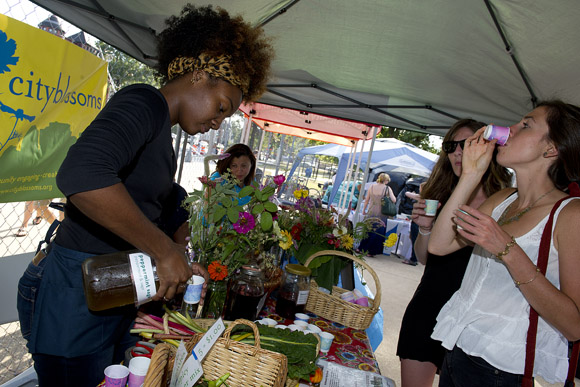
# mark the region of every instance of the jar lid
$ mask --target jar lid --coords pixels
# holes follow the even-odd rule
[[[305,276],[310,276],[311,272],[311,269],[303,265],[297,264],[288,264],[285,266],[285,270],[290,273],[293,274]]]

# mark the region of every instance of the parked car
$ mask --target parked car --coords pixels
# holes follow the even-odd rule
[[[332,206],[338,207],[340,199],[343,191],[347,196],[351,190],[354,183],[353,181],[347,182],[349,183],[343,181],[340,186],[333,200]],[[358,202],[359,191],[361,186],[361,182],[357,182],[351,201],[351,209],[356,209]],[[322,203],[328,206],[328,201],[333,188],[333,184],[329,184],[322,198]]]

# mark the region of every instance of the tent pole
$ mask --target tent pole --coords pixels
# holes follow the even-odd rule
[[[262,150],[263,142],[266,130],[262,129],[258,149],[256,165],[258,165],[260,161],[260,158]],[[266,160],[264,160],[262,164],[262,169],[264,172],[264,176],[265,174]]]
[[[354,215],[353,220],[357,220],[362,210],[363,206],[362,202],[364,199],[365,189],[369,173],[370,167],[370,163],[378,129],[376,126],[374,129],[370,147],[369,154],[367,158],[367,162],[365,168],[363,180],[363,184],[359,193],[358,204]],[[357,224],[352,224],[355,226]]]
[[[347,165],[348,176],[347,174],[346,178],[346,182],[343,178],[343,180],[345,183],[345,187],[348,187],[348,185],[352,179],[352,170],[354,163],[356,151],[356,146],[358,145],[358,141],[352,148],[349,157]],[[345,190],[341,190],[341,194],[339,200],[339,204],[338,208],[339,210],[345,208],[344,202],[346,194]]]

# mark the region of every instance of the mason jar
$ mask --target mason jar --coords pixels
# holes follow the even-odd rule
[[[286,264],[284,271],[284,277],[278,292],[278,298],[276,304],[276,313],[282,317],[293,320],[296,313],[303,313],[309,294],[311,269],[299,264]]]
[[[264,304],[266,295],[264,288],[264,279],[263,274],[260,268],[254,265],[244,265],[237,274],[233,277],[228,285],[228,288],[224,313],[224,319],[232,321],[242,317],[251,321],[255,321]]]

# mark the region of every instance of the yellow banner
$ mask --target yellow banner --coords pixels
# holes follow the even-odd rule
[[[0,202],[9,202],[57,198],[62,196],[55,183],[56,173],[69,148],[98,113],[105,103],[107,80],[107,63],[89,52],[61,38],[0,14]]]

